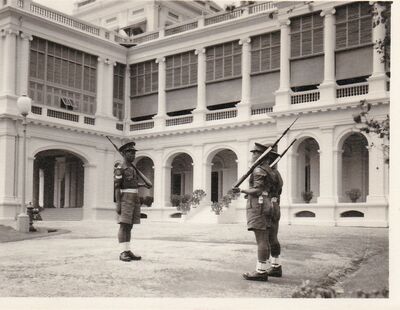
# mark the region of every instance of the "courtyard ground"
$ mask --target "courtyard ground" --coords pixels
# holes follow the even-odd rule
[[[21,234],[8,229],[8,235],[14,233],[19,241],[14,241],[3,232],[0,255],[0,297],[73,297],[200,298],[290,298],[307,279],[311,285],[321,285],[337,292],[337,297],[356,297],[356,290],[367,292],[388,288],[388,229],[384,228],[297,226],[281,226],[279,235],[282,246],[282,261],[284,276],[280,278],[270,278],[268,282],[251,282],[243,280],[241,273],[254,270],[256,259],[256,249],[253,233],[247,231],[244,224],[202,224],[167,222],[144,222],[133,229],[133,251],[144,257],[141,261],[125,263],[118,260],[120,250],[116,238],[118,225],[111,221],[35,222],[39,232],[29,234],[29,239],[22,240]],[[0,224],[13,226],[14,222]]]

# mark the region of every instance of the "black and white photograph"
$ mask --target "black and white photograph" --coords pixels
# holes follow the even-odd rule
[[[395,1],[304,1],[48,0],[0,0],[0,309],[204,309],[311,309],[400,309],[399,278],[400,229],[395,227],[400,219],[398,127],[399,71],[399,46],[397,38],[400,4]]]

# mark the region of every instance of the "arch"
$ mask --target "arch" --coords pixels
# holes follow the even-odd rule
[[[192,152],[185,149],[174,149],[165,154],[163,162],[165,166],[171,166],[172,162],[176,156],[180,155],[181,154],[186,154],[192,158],[192,161],[195,157],[194,154]]]
[[[292,152],[294,152],[303,141],[309,138],[311,138],[315,140],[319,147],[320,144],[321,146],[321,142],[319,140],[320,137],[313,133],[314,132],[309,132],[307,131],[305,132],[301,132],[297,134],[297,135],[293,137],[293,141],[294,139],[298,139],[297,140],[292,147]]]
[[[33,188],[32,199],[35,207],[54,208],[82,208],[84,203],[85,189],[85,166],[87,162],[82,156],[68,149],[58,147],[54,148],[39,149],[35,154],[35,158],[33,162],[33,173],[32,184]],[[68,219],[61,216],[62,212],[57,211],[55,218],[62,220]],[[79,213],[82,217],[81,210],[75,211],[71,211],[67,213],[75,219],[72,214]],[[62,218],[57,218],[59,216]]]
[[[210,164],[214,156],[218,153],[223,150],[229,150],[233,152],[236,156],[237,158],[238,151],[233,147],[229,145],[217,145],[208,150],[204,156],[204,161],[206,164]]]
[[[340,213],[340,217],[364,217],[364,213],[356,210],[350,210]]]
[[[315,218],[316,216],[316,214],[314,212],[306,210],[302,210],[304,211],[300,211],[296,213],[295,212],[295,217],[302,217]]]
[[[142,152],[140,151],[136,153],[135,163],[139,161],[140,159],[145,158],[150,158],[153,162],[154,164],[155,160],[152,155],[153,154],[151,154],[147,152]]]
[[[341,147],[341,155],[338,159],[339,161],[338,168],[339,175],[338,179],[339,183],[338,189],[339,202],[350,202],[351,200],[349,193],[352,189],[356,190],[360,192],[359,201],[364,203],[369,192],[369,161],[368,140],[364,135],[358,132],[352,132],[343,136]]]
[[[320,146],[317,140],[308,135],[302,135],[302,137],[295,143],[293,151],[295,156],[295,159],[292,164],[293,169],[292,174],[292,196],[294,202],[303,202],[303,193],[313,192],[312,202],[316,202],[319,196],[320,184],[320,159],[319,152]]]
[[[41,147],[31,152],[32,156],[33,157],[34,157],[41,152],[52,150],[59,150],[71,153],[76,156],[82,160],[84,164],[88,164],[90,163],[89,156],[86,154],[75,148],[71,147],[67,147],[64,145],[51,145],[49,146]]]
[[[370,136],[367,135],[354,128],[348,129],[350,128],[345,128],[347,129],[344,129],[339,133],[335,139],[334,144],[335,147],[336,145],[337,150],[341,150],[343,148],[343,144],[346,139],[353,134],[357,134],[355,133],[362,135],[366,140],[369,146],[371,142],[371,140]]]

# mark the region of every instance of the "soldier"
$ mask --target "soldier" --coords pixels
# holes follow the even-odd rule
[[[141,173],[133,165],[136,153],[135,142],[129,142],[119,148],[120,154],[124,157],[124,161],[121,166],[117,166],[114,171],[114,183],[116,202],[116,211],[118,215],[118,222],[120,226],[118,234],[118,240],[122,249],[120,256],[120,260],[126,262],[134,260],[140,260],[141,256],[133,254],[130,247],[131,231],[134,224],[140,224],[140,217],[141,213],[140,206],[140,200],[138,194],[138,187],[145,187],[150,188],[151,186],[139,182],[139,177]]]
[[[258,250],[256,269],[254,272],[244,273],[243,276],[246,280],[267,281],[269,276],[281,277],[282,273],[282,269],[279,264],[280,246],[277,237],[279,218],[280,220],[279,199],[283,183],[279,172],[275,169],[268,166],[280,155],[272,150],[261,164],[255,168],[250,177],[249,184],[249,189],[244,189],[240,191],[245,194],[247,199],[247,223],[249,231],[254,231]],[[269,147],[256,142],[254,147],[251,151],[253,155],[252,160],[255,161]],[[267,269],[267,261],[271,252],[272,247],[272,266]]]

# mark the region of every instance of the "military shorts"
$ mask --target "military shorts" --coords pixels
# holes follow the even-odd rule
[[[118,218],[118,223],[135,224],[140,224],[140,218],[141,212],[139,196],[137,193],[121,193],[121,213]]]
[[[262,205],[258,203],[258,198],[254,196],[249,196],[247,203],[246,210],[247,222],[248,230],[255,230],[253,229],[265,230],[271,227],[275,222],[279,222],[280,216],[280,208],[277,202],[272,202],[270,198],[264,197]]]

